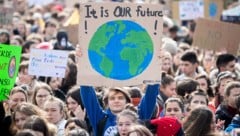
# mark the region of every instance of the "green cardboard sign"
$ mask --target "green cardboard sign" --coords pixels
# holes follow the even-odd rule
[[[18,72],[18,70],[20,62],[21,52],[21,48],[20,46],[16,46],[0,44],[0,101],[6,100],[8,97],[10,91],[14,85]]]

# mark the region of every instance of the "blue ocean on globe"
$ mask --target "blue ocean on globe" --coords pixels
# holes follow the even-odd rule
[[[111,21],[105,23],[99,27],[91,38],[90,43],[88,49],[88,55],[92,68],[100,74],[105,77],[117,80],[127,80],[139,75],[148,67],[153,57],[153,43],[150,36],[146,30],[141,26],[135,22],[128,20],[117,20]]]

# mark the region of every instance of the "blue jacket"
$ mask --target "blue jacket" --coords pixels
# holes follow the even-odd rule
[[[104,136],[111,136],[117,134],[116,117],[108,108],[105,112],[103,109],[100,105],[96,96],[94,88],[89,86],[81,86],[80,89],[81,98],[82,98],[84,106],[86,109],[87,115],[89,119],[94,131],[94,135],[97,136],[99,135],[98,130],[97,132],[98,123],[106,117],[108,117],[107,118],[103,132]],[[156,103],[156,98],[158,94],[159,89],[159,85],[157,84],[155,85],[148,85],[146,91],[146,92],[139,105],[138,106],[138,111],[139,119],[145,120],[146,119],[150,119],[154,110]]]
[[[225,132],[230,133],[231,133],[233,129],[238,128],[240,128],[240,116],[238,115],[236,115],[232,120],[231,122],[225,130]]]

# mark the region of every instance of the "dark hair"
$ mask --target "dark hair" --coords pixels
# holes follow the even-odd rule
[[[84,108],[84,107],[80,94],[80,87],[79,86],[75,86],[73,87],[69,90],[69,91],[66,96],[66,100],[67,99],[70,97],[75,100],[78,104],[79,105],[80,105],[83,110]]]
[[[181,81],[178,82],[176,90],[177,94],[183,97],[184,97],[186,93],[189,94],[197,89],[198,85],[199,85],[197,81],[189,78],[190,79],[185,79]]]
[[[34,115],[33,115],[29,117],[26,121],[23,126],[23,129],[29,129],[43,133],[44,136],[50,136],[49,131],[49,127],[48,129],[47,122],[45,120],[38,116]]]
[[[26,50],[27,48],[29,50],[32,45],[36,43],[32,41],[26,41],[23,45],[22,49],[22,53],[28,53],[24,51]]]
[[[87,131],[88,131],[88,128],[86,122],[83,120],[79,120],[78,118],[74,117],[73,118],[69,118],[66,123],[65,126],[65,130],[69,124],[73,122],[78,126],[83,129]]]
[[[221,67],[226,65],[230,62],[233,61],[237,61],[236,57],[234,55],[230,54],[222,54],[218,56],[216,61],[216,65],[219,70],[220,68]]]
[[[67,75],[66,76],[63,80],[62,84],[60,88],[64,93],[65,91],[65,95],[69,90],[69,89],[73,87],[75,84],[76,86],[77,80],[77,65],[70,59],[69,58],[67,62],[67,66],[69,69],[69,74]]]
[[[210,97],[214,97],[213,87],[212,89],[211,84],[211,82],[208,76],[204,74],[200,74],[195,78],[196,80],[201,79],[205,79],[207,83],[207,87],[208,87],[206,91],[207,95]]]
[[[175,81],[173,77],[172,76],[167,74],[168,73],[162,72],[161,79],[161,85],[163,88]]]
[[[207,95],[203,90],[199,89],[197,89],[197,90],[191,93],[188,98],[188,100],[189,104],[192,100],[194,96],[204,96],[206,99],[206,103],[208,106],[208,101],[209,103]]]
[[[187,61],[193,64],[198,63],[198,59],[196,53],[192,51],[186,51],[186,53],[185,51],[181,57],[182,62],[183,61]]]
[[[168,103],[175,102],[178,104],[183,114],[184,112],[184,104],[181,98],[173,97],[171,97],[167,99],[164,104],[164,109],[166,109]]]

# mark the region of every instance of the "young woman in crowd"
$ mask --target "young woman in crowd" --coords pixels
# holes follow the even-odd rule
[[[66,114],[64,102],[63,102],[59,99],[55,97],[50,97],[44,104],[44,110],[47,112],[47,116],[46,117],[49,122],[53,124],[57,127],[57,135],[59,136],[64,135],[64,127],[66,123],[65,117],[66,119]]]
[[[33,94],[32,103],[36,105],[40,108],[43,109],[44,104],[47,99],[48,99],[53,95],[51,87],[45,83],[41,82],[35,87]]]
[[[120,112],[117,116],[117,124],[118,132],[118,136],[126,136],[128,132],[130,127],[133,125],[138,124],[138,116],[135,112],[128,109],[123,110],[121,113]]]
[[[48,77],[47,79],[47,83],[51,88],[53,91],[53,95],[58,98],[65,102],[66,96],[65,98],[65,93],[61,90],[59,89],[61,80],[59,78],[55,77]]]
[[[214,115],[210,109],[206,106],[201,106],[192,110],[186,118],[183,123],[183,127],[185,135],[186,136],[207,136],[213,134],[211,133],[215,133],[215,127],[216,127],[215,123],[215,119]]]
[[[204,91],[207,95],[210,102],[214,97],[214,93],[213,90],[211,86],[211,82],[207,75],[201,74],[202,75],[198,75],[195,79],[199,84],[199,88]]]
[[[170,97],[170,99],[169,97],[165,103],[164,107],[164,111],[165,115],[163,116],[170,117],[174,117],[178,119],[178,121],[180,121],[181,122],[184,117],[184,105],[183,101],[179,98],[175,97]]]
[[[156,116],[157,118],[162,111],[164,106],[165,101],[168,99],[168,98],[173,96],[176,95],[176,83],[173,77],[169,75],[164,72],[162,72],[161,85],[158,97],[157,98],[157,99],[158,112]]]
[[[22,129],[23,125],[26,121],[27,119],[33,115],[42,116],[40,117],[45,117],[46,113],[36,106],[30,103],[21,103],[21,104],[17,106],[12,115],[12,120],[11,129],[13,134],[16,134],[16,132]]]

